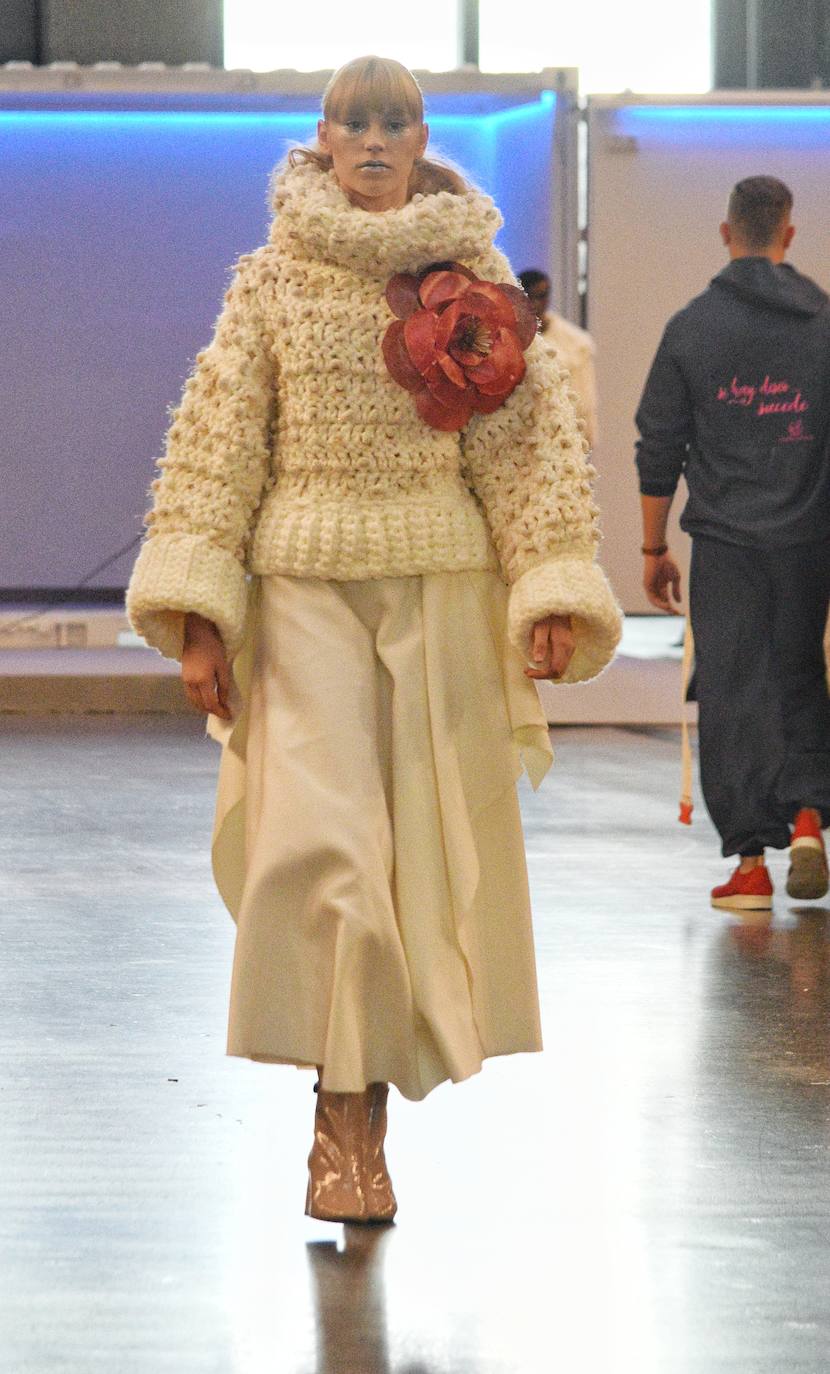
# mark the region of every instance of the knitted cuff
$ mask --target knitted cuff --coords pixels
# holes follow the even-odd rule
[[[239,561],[229,552],[198,535],[158,534],[148,539],[142,547],[127,590],[126,605],[129,620],[136,632],[166,657],[181,660],[183,646],[184,616],[187,611],[196,612],[215,624],[229,656],[233,657],[241,645],[244,628],[247,593],[245,573]]]
[[[605,576],[597,564],[587,559],[561,558],[548,561],[525,572],[511,587],[508,611],[508,632],[511,642],[529,662],[531,631],[535,622],[553,614],[572,615],[576,646],[572,660],[561,682],[570,683],[588,680],[598,675],[610,662],[620,638],[622,622],[621,613]]]

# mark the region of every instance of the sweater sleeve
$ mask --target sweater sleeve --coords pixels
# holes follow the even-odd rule
[[[576,682],[596,676],[611,660],[620,635],[621,614],[605,577],[595,560],[599,534],[591,484],[595,471],[587,462],[585,437],[576,417],[574,400],[551,353],[537,336],[526,352],[527,374],[505,403],[494,414],[474,416],[463,436],[464,461],[470,481],[482,505],[510,593],[508,624],[509,639],[527,657],[534,623],[553,613],[572,616],[577,647],[563,681]],[[471,265],[480,276],[503,282],[515,281],[506,260],[494,249],[492,255]]]
[[[672,347],[671,323],[665,331],[647,379],[636,415],[636,424],[641,436],[636,447],[641,494],[651,496],[673,496],[684,468],[690,442],[693,436],[693,408],[687,384]]]
[[[230,656],[237,652],[243,636],[247,591],[244,564],[252,523],[269,471],[275,404],[275,366],[257,304],[253,256],[241,259],[208,348],[199,354],[168,432],[165,457],[159,462],[160,476],[152,483],[153,507],[146,519],[147,533],[127,591],[127,611],[134,629],[165,656],[181,659],[185,612],[194,611],[215,623]]]

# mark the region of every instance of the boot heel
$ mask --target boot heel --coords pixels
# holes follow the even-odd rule
[[[373,1083],[368,1090],[370,1105],[367,1162],[367,1196],[371,1220],[379,1223],[392,1221],[397,1211],[397,1204],[386,1162],[384,1147],[387,1125],[388,1084],[384,1083]]]

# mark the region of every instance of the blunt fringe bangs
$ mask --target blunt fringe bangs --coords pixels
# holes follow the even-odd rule
[[[323,118],[342,122],[359,114],[392,112],[406,116],[408,122],[422,124],[424,120],[423,96],[415,78],[403,65],[392,59],[369,56],[350,61],[334,73],[325,90],[322,102]]]

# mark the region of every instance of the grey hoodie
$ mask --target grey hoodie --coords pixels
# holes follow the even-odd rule
[[[815,283],[787,264],[775,265],[763,257],[746,257],[732,261],[698,297],[669,321],[650,372],[635,419],[642,438],[636,447],[641,491],[649,495],[672,495],[683,473],[690,495],[680,523],[689,534],[704,534],[737,544],[771,548],[817,541],[830,535],[830,300]]]

